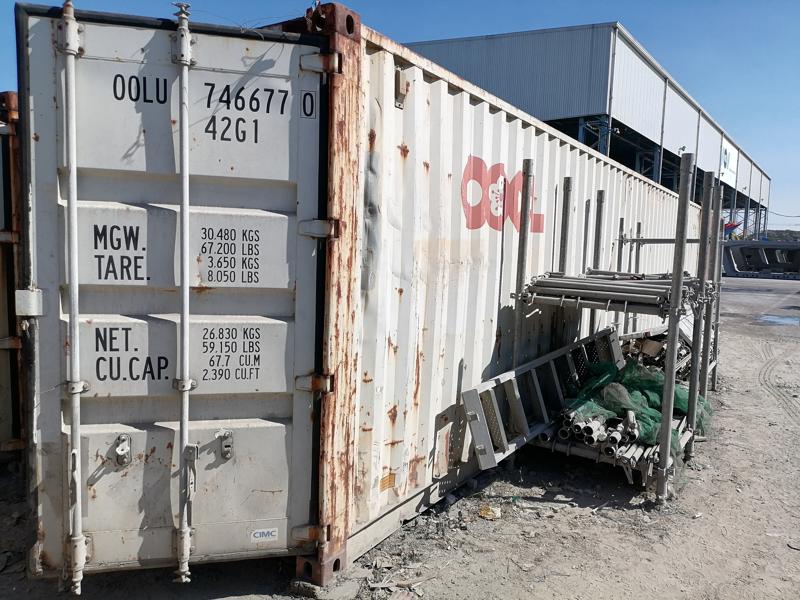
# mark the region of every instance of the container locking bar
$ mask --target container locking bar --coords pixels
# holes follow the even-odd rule
[[[180,290],[181,296],[179,372],[176,386],[180,393],[180,456],[181,464],[180,509],[180,521],[177,533],[177,552],[178,566],[175,582],[190,582],[189,560],[191,552],[191,531],[189,517],[196,486],[196,467],[197,447],[189,445],[189,414],[190,392],[197,385],[190,376],[189,316],[190,312],[190,213],[189,128],[189,69],[192,63],[192,40],[189,28],[189,4],[177,3],[177,31],[173,39],[173,59],[180,67],[180,100],[179,107],[181,196],[180,211]]]
[[[88,387],[80,375],[79,302],[78,194],[77,173],[76,60],[81,50],[79,25],[75,18],[72,0],[68,0],[63,4],[62,21],[62,33],[58,48],[64,55],[64,100],[66,128],[67,206],[69,321],[67,338],[69,345],[69,366],[67,388],[70,401],[70,446],[69,451],[71,504],[70,509],[70,534],[69,538],[71,579],[70,588],[72,594],[80,595],[84,569],[87,558],[87,545],[82,526],[82,477],[80,457],[81,453],[81,395]]]

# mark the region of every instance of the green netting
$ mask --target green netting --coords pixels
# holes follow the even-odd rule
[[[634,412],[639,431],[639,441],[652,446],[658,442],[661,420],[661,396],[665,379],[663,371],[656,368],[638,365],[635,361],[629,361],[622,370],[617,370],[615,363],[601,363],[589,365],[591,376],[578,392],[577,397],[569,403],[570,410],[574,410],[578,419],[597,417],[605,419],[615,417],[624,418],[629,410]],[[702,433],[706,431],[711,414],[710,405],[704,397],[698,395],[697,410],[697,431]],[[688,409],[688,389],[680,385],[675,386],[675,414],[685,415]],[[677,432],[673,431],[672,445],[677,446]]]

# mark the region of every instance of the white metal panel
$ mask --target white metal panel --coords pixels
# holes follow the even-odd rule
[[[670,87],[667,91],[664,122],[664,148],[679,156],[682,152],[694,152],[697,138],[698,111],[674,90]]]
[[[611,115],[614,119],[618,119],[655,143],[660,142],[665,79],[647,63],[623,37],[618,37],[614,55]]]
[[[756,165],[752,165],[752,173],[750,186],[748,195],[753,201],[760,202],[763,197],[762,190],[762,174]]]
[[[704,171],[718,173],[720,169],[720,152],[722,141],[721,132],[702,114],[700,119],[699,140],[696,161],[698,168]]]
[[[725,183],[732,187],[736,187],[736,182],[739,153],[738,149],[727,137],[723,136],[722,143],[722,153],[720,159],[721,166],[720,171],[720,179]]]
[[[630,246],[618,247],[619,218],[625,218],[625,235],[634,235],[638,221],[645,237],[675,236],[676,195],[580,144],[370,30],[363,68],[366,103],[367,138],[361,284],[360,380],[358,392],[355,529],[363,528],[420,493],[439,494],[460,477],[474,471],[471,441],[459,409],[459,392],[510,368],[514,311],[513,302],[519,234],[522,160],[534,159],[535,185],[528,253],[528,277],[557,268],[565,176],[572,177],[572,200],[568,226],[567,272],[582,272],[584,237],[601,236],[600,268],[614,268],[620,251],[624,269],[633,268]],[[523,360],[544,353],[560,342],[552,323],[558,321],[558,309],[546,308],[527,317]],[[640,269],[651,273],[671,270],[672,253],[663,247],[644,247]],[[409,85],[402,109],[394,104],[394,65],[401,65]],[[588,332],[588,312],[567,312],[565,334]],[[602,231],[594,232],[597,190],[606,190]],[[691,205],[688,236],[698,237],[699,207]],[[685,269],[696,271],[697,247],[688,246]],[[590,227],[587,233],[583,224],[586,199],[590,199]],[[639,318],[640,328],[658,324],[660,319]],[[601,322],[612,322],[613,314],[601,315]],[[590,265],[594,257],[589,243],[587,260]]]
[[[746,195],[749,195],[751,190],[750,183],[752,164],[748,158],[742,154],[740,154],[738,160],[738,166],[736,184],[736,189],[740,192]]]
[[[198,383],[191,393],[190,443],[199,445],[197,492],[192,511],[193,547],[206,559],[290,553],[306,543],[291,536],[291,529],[311,522],[313,394],[296,382],[315,370],[317,299],[317,240],[298,234],[299,222],[319,218],[320,74],[300,70],[300,57],[320,50],[267,32],[259,39],[243,39],[232,29],[225,35],[195,34],[189,91],[191,196],[189,249],[191,254],[190,376]],[[172,61],[171,31],[149,27],[85,22],[81,33],[82,55],[76,61],[77,92],[79,323],[81,378],[89,385],[82,400],[83,529],[94,543],[87,571],[175,562],[174,532],[177,509],[179,395],[175,388],[180,318],[179,214],[177,65]],[[33,279],[43,292],[45,313],[39,320],[34,418],[39,528],[43,533],[33,554],[46,568],[60,570],[66,563],[63,540],[70,535],[66,519],[69,411],[62,411],[69,347],[65,333],[68,321],[63,58],[57,47],[59,21],[41,16],[28,16],[24,76],[30,82],[25,131],[36,132],[30,147]],[[131,437],[131,461],[126,465],[116,461],[115,445],[121,433]],[[220,441],[226,431],[233,444],[232,456],[224,458]]]
[[[609,60],[612,24],[597,25],[467,38],[411,43],[408,47],[542,120],[607,113],[609,74]]]

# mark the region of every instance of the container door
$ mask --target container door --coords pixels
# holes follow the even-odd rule
[[[300,69],[301,56],[318,53],[320,48],[267,33],[243,39],[221,30],[194,28],[189,90],[191,195],[190,244],[192,260],[190,374],[197,384],[191,393],[190,444],[197,445],[196,486],[191,515],[193,561],[299,551],[291,529],[309,523],[312,503],[312,396],[302,383],[315,371],[318,239],[300,234],[319,212],[320,74]],[[76,61],[81,377],[89,386],[82,398],[81,447],[84,531],[90,541],[87,569],[174,563],[179,505],[179,436],[180,396],[176,388],[180,302],[179,228],[179,67],[173,60],[174,23],[124,20],[79,13],[82,53]],[[34,238],[30,239],[34,284],[42,290],[44,313],[38,323],[36,417],[36,459],[40,529],[39,553],[44,568],[64,565],[63,542],[69,533],[67,452],[70,416],[65,387],[68,321],[64,88],[64,57],[58,50],[59,18],[29,11],[23,15],[24,78],[31,93],[26,106]]]

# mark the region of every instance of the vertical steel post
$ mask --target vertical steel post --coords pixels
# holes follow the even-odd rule
[[[720,312],[722,284],[721,279],[722,259],[724,247],[724,219],[720,219],[719,224],[719,231],[717,235],[716,256],[716,260],[713,264],[712,278],[714,282],[715,293],[714,304],[714,322],[713,333],[714,337],[713,348],[713,360],[714,366],[711,372],[711,382],[710,387],[713,391],[717,391],[717,377],[719,362],[719,334]]]
[[[519,297],[522,292],[525,281],[527,262],[527,243],[530,227],[530,201],[534,191],[533,174],[533,159],[523,159],[523,179],[521,209],[520,234],[518,245],[518,254],[516,280],[516,286],[514,335],[512,349],[512,364],[515,368],[519,363],[519,356],[521,351],[524,317],[524,304]]]
[[[584,217],[583,236],[582,257],[581,266],[581,273],[585,273],[587,267],[589,234],[591,205],[591,199],[587,199],[585,202],[585,210]]]
[[[712,331],[715,306],[717,302],[716,298],[705,304],[704,328],[699,389],[699,394],[705,398],[708,389],[709,369],[711,351]],[[714,210],[711,219],[717,226],[712,228],[711,247],[709,259],[709,277],[713,283],[718,281],[718,272],[721,266],[719,248],[721,223],[719,201],[717,192],[715,198]]]
[[[703,193],[701,211],[701,223],[697,270],[698,285],[702,300],[697,305],[693,306],[693,320],[691,358],[691,368],[689,380],[689,389],[687,418],[688,426],[693,432],[696,425],[696,410],[701,367],[702,343],[704,316],[706,304],[711,299],[707,296],[706,283],[708,276],[708,270],[712,221],[711,213],[716,207],[712,205],[717,202],[719,195],[714,187],[714,173],[706,171],[703,181]],[[691,459],[693,455],[694,438],[692,436],[685,447],[685,457],[687,461]]]
[[[624,217],[620,217],[619,222],[619,227],[617,243],[617,253],[616,272],[622,272],[623,256],[623,246],[625,221]],[[614,311],[614,324],[619,330],[619,318],[620,314],[619,311]],[[623,319],[626,317],[623,314]]]
[[[180,395],[180,459],[181,469],[180,504],[180,521],[177,533],[178,568],[175,581],[190,582],[189,560],[191,551],[191,532],[189,520],[195,483],[193,469],[194,457],[190,457],[189,436],[189,414],[190,392],[194,385],[190,375],[190,320],[190,213],[189,128],[189,69],[191,62],[191,36],[188,23],[188,4],[177,3],[176,61],[180,66],[180,102],[179,106],[181,199],[180,210],[180,275],[181,283],[180,348],[179,371],[177,385]]]
[[[634,259],[634,272],[639,273],[641,272],[641,258],[642,244],[636,243]],[[632,321],[632,328],[635,333],[638,328],[638,313],[634,313]],[[642,237],[642,222],[637,222],[636,227],[636,237],[637,239]]]
[[[82,531],[82,491],[83,487],[81,464],[81,397],[86,385],[81,379],[79,321],[79,252],[77,168],[76,60],[80,49],[79,26],[75,18],[72,0],[64,2],[62,15],[63,37],[62,49],[65,60],[64,90],[65,96],[67,191],[68,284],[69,294],[69,322],[68,331],[69,379],[67,383],[70,402],[70,454],[69,458],[70,480],[70,527],[71,593],[81,595],[81,585],[86,559],[86,541]]]
[[[600,269],[600,258],[603,222],[604,194],[604,190],[598,190],[596,197],[596,207],[594,233],[592,263],[592,268],[596,269]],[[598,311],[592,309],[590,317],[590,334],[595,332],[596,319]]]
[[[564,177],[562,213],[560,237],[559,258],[559,272],[566,273],[568,253],[570,215],[571,209],[571,203],[572,181],[571,177]]]
[[[670,464],[672,425],[672,420],[674,405],[675,376],[677,357],[677,347],[682,306],[684,261],[686,246],[688,212],[690,200],[692,196],[693,176],[695,157],[694,153],[683,153],[681,161],[678,205],[669,310],[668,333],[665,364],[665,378],[662,396],[662,413],[661,417],[659,465],[657,471],[657,498],[659,503],[665,504],[668,496],[668,471]]]

